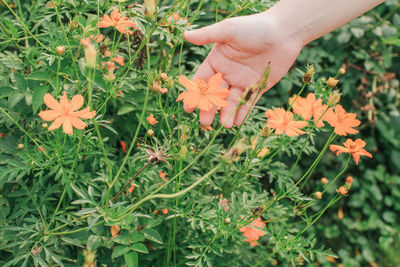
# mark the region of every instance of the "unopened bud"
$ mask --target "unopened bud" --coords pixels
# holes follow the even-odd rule
[[[307,66],[306,71],[302,78],[304,83],[307,84],[311,83],[312,79],[312,78],[315,73],[314,64],[313,66],[312,64]]]
[[[246,89],[242,94],[240,100],[239,105],[242,105],[248,102],[253,94],[256,90],[256,87],[254,85],[250,85],[250,86],[246,88]]]
[[[56,49],[57,54],[61,56],[65,51],[65,46],[57,46]]]
[[[115,78],[115,76],[113,72],[115,69],[115,63],[113,62],[108,62],[106,63],[107,65],[107,69],[108,71],[106,75],[104,75],[105,80],[109,82],[112,82]]]
[[[48,124],[46,123],[44,123],[40,126],[44,129],[47,129],[48,128]]]
[[[346,183],[348,184],[352,184],[353,182],[353,177],[352,176],[348,176],[346,179]]]
[[[328,86],[328,87],[332,88],[336,86],[338,83],[340,81],[331,77],[326,81],[326,82]]]
[[[267,125],[265,125],[261,131],[261,136],[264,137],[268,137],[272,132],[274,130]]]
[[[161,212],[165,215],[168,214],[168,209],[167,208],[163,208]]]
[[[152,20],[154,17],[156,11],[156,7],[155,0],[144,0],[143,6],[143,10],[144,16],[146,19]]]
[[[338,103],[339,103],[341,96],[340,92],[338,90],[334,90],[333,92],[329,94],[328,102],[328,106],[332,107],[336,105]]]
[[[257,84],[259,90],[260,89],[265,89],[263,88],[267,87],[269,75],[270,73],[270,66],[271,62],[268,62],[268,64],[264,72],[262,77],[259,80]]]
[[[314,193],[314,197],[317,199],[322,199],[322,192],[318,191]]]
[[[184,159],[185,157],[186,159],[186,155],[188,151],[188,148],[186,146],[182,146],[179,152],[180,157]]]
[[[168,77],[167,73],[161,73],[160,76],[161,79],[165,81],[169,78]]]
[[[346,73],[346,69],[344,66],[339,69],[339,73],[342,75]]]
[[[239,160],[240,159],[240,155],[247,149],[247,145],[245,144],[244,139],[240,139],[237,143],[230,148],[222,157],[222,159],[228,163],[231,163]]]
[[[17,148],[18,146],[18,150],[19,148],[20,150],[24,149],[24,144],[18,144]]]
[[[328,183],[328,179],[324,177],[322,178],[321,179],[321,183],[323,184],[327,184]]]
[[[226,217],[224,221],[226,224],[230,224],[231,223],[231,219],[228,217],[227,218]]]
[[[73,31],[74,30],[79,26],[78,22],[74,21],[76,20],[71,20],[68,25],[69,31]]]
[[[150,137],[152,137],[154,134],[154,130],[150,129],[147,131],[147,135]]]
[[[84,52],[85,54],[85,64],[87,68],[91,68],[92,69],[96,67],[97,53],[96,49],[93,45],[89,45],[85,50]]]
[[[96,250],[92,251],[88,250],[85,249],[83,252],[84,259],[85,261],[84,266],[87,267],[97,266],[95,265],[96,255]]]

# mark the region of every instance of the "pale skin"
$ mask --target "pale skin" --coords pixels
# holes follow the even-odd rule
[[[203,45],[211,43],[215,43],[214,47],[195,73],[195,77],[207,80],[216,73],[221,72],[223,76],[223,88],[229,88],[230,94],[227,100],[229,105],[221,109],[220,121],[226,128],[230,128],[234,125],[239,126],[243,121],[251,106],[255,96],[247,104],[243,105],[236,111],[241,96],[247,87],[256,83],[264,72],[269,62],[271,70],[267,87],[260,92],[259,97],[278,82],[289,70],[303,47],[310,42],[354,19],[383,2],[383,0],[282,0],[265,12],[253,15],[231,18],[209,26],[193,31],[184,32],[184,37],[187,41],[197,45]],[[200,123],[204,125],[211,125],[217,111],[217,106],[209,111],[199,111]],[[194,110],[184,105],[185,112],[193,112]]]

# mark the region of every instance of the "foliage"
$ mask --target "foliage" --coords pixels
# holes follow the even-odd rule
[[[0,13],[0,249],[0,265],[5,266],[74,266],[78,265],[135,266],[229,266],[323,264],[339,255],[337,260],[351,266],[374,262],[396,266],[395,244],[400,240],[397,221],[399,207],[398,166],[398,81],[393,73],[398,69],[398,28],[400,19],[396,12],[400,3],[392,1],[305,48],[292,71],[260,101],[245,124],[236,129],[225,129],[214,122],[214,131],[201,129],[196,113],[186,114],[176,99],[181,90],[178,80],[180,73],[191,77],[211,47],[196,47],[184,42],[182,32],[228,17],[256,13],[274,4],[269,1],[159,1],[155,15],[132,1],[49,1],[35,0],[31,2],[1,0]],[[334,137],[329,126],[319,129],[311,121],[305,129],[308,134],[297,137],[259,133],[266,127],[264,114],[268,107],[288,106],[288,95],[309,91],[327,102],[331,90],[324,81],[330,76],[339,77],[344,107],[358,112],[363,121],[362,138],[368,142],[367,150],[374,152],[374,160],[366,160],[358,169],[348,168],[349,160],[338,161],[332,154],[323,155]],[[86,105],[97,112],[95,118],[85,121],[89,126],[68,136],[61,129],[50,131],[38,114],[47,108],[42,99],[48,92],[58,99],[64,92],[70,97],[82,93]],[[104,14],[110,14],[114,6],[138,26],[132,35],[123,34],[111,27],[99,29],[96,25]],[[240,229],[258,216],[266,223],[265,234],[254,248],[245,242]],[[356,177],[348,200],[334,191],[343,181],[344,173]],[[97,50],[97,68],[89,68],[85,56],[86,46],[80,41],[87,38]],[[303,84],[301,77],[309,62],[319,71],[310,85]],[[339,205],[346,215],[343,220],[331,223],[332,214]],[[124,58],[124,64],[117,63],[112,76],[106,64],[118,56]],[[318,180],[322,175],[339,182],[324,187]],[[316,190],[325,191],[323,201],[316,200],[313,195]],[[336,75],[344,62],[348,73],[343,76]],[[152,113],[159,123],[145,122]],[[101,32],[105,38],[99,44],[95,39]],[[159,87],[168,88],[168,93],[160,94]],[[59,46],[65,46],[64,53],[56,53]],[[259,155],[262,148],[268,148],[268,154]],[[99,62],[106,63],[104,70]]]

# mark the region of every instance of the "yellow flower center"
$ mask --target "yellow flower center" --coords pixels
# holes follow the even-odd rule
[[[204,95],[206,94],[209,88],[209,86],[208,82],[202,80],[198,80],[198,81],[197,85],[201,93]]]

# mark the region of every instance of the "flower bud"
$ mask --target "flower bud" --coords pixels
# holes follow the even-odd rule
[[[314,197],[317,199],[322,199],[322,192],[318,191],[314,193]]]
[[[321,179],[321,183],[323,184],[327,184],[328,183],[328,179],[324,177],[322,178]]]
[[[348,191],[344,186],[342,186],[338,189],[336,189],[337,193],[341,195],[345,195],[349,192]]]
[[[265,125],[261,131],[261,136],[264,137],[268,137],[272,132],[274,130],[267,125]]]
[[[255,94],[256,90],[256,87],[254,85],[250,85],[250,86],[246,88],[246,89],[242,94],[239,101],[239,105],[242,105],[247,103],[250,99],[254,92]]]
[[[334,90],[333,92],[329,94],[328,102],[328,106],[332,107],[336,105],[338,103],[339,103],[341,96],[340,92],[338,90]]]
[[[56,49],[57,54],[61,56],[65,51],[65,46],[57,46]]]
[[[48,128],[48,124],[46,123],[44,123],[40,126],[44,129],[47,129]]]
[[[346,184],[352,184],[353,182],[353,177],[352,176],[348,176],[346,179]]]
[[[342,75],[346,73],[346,68],[345,67],[341,67],[339,70],[339,73]]]
[[[331,77],[326,81],[326,82],[328,86],[328,87],[332,88],[336,86],[338,83],[340,81]]]
[[[270,63],[272,62],[268,62],[268,64],[265,70],[264,71],[263,76],[259,79],[257,85],[259,90],[260,89],[265,89],[263,88],[267,87],[269,75],[270,73]]]
[[[71,31],[72,31],[76,29],[79,25],[77,21],[74,20],[76,19],[69,21],[68,27],[70,32]]]
[[[338,210],[338,219],[341,220],[342,220],[344,216],[343,211],[344,210],[340,207]]]
[[[104,77],[106,81],[111,82],[115,79],[115,74],[114,76],[113,72],[115,69],[115,63],[113,62],[107,62],[106,65],[107,63],[107,68],[108,72]]]
[[[18,144],[17,148],[18,146],[18,150],[19,148],[20,150],[24,149],[24,144],[20,144],[22,143]]]
[[[85,54],[85,64],[87,68],[91,68],[92,69],[96,67],[97,53],[96,49],[93,45],[89,45],[85,50],[84,52]]]
[[[244,139],[240,139],[240,140],[236,142],[236,144],[231,147],[221,158],[228,163],[231,163],[239,160],[240,159],[240,155],[247,149],[247,145],[245,144]]]
[[[144,0],[143,7],[143,13],[145,18],[151,20],[153,19],[156,12],[156,7],[155,0]]]
[[[84,261],[85,259],[84,266],[85,267],[95,267],[96,265],[96,261],[95,263],[96,257],[96,250],[92,251],[84,249],[86,250],[83,251]]]
[[[168,77],[167,73],[161,73],[160,76],[161,79],[165,81],[169,78]]]
[[[227,218],[226,217],[224,221],[226,224],[230,224],[231,223],[231,219],[228,217]]]
[[[161,213],[165,215],[168,214],[168,209],[167,208],[163,208],[161,212],[163,212]]]
[[[314,64],[313,66],[312,64],[307,66],[306,71],[302,78],[304,83],[307,84],[311,83],[312,79],[312,78],[315,73]]]
[[[147,134],[150,138],[151,137],[154,135],[154,131],[151,129],[150,128],[147,132]]]
[[[159,212],[156,208],[153,213],[155,214],[153,215],[157,215]]]

